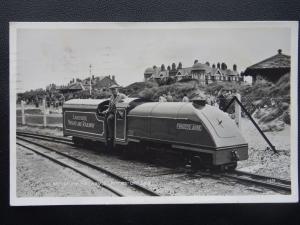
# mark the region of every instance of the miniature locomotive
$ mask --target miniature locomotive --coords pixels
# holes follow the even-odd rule
[[[114,135],[114,146],[122,146],[129,149],[131,145],[150,146],[163,146],[170,149],[181,152],[193,162],[198,164],[229,168],[235,168],[238,160],[246,160],[248,157],[248,146],[235,123],[227,114],[215,107],[209,105],[192,102],[146,102],[138,98],[126,98],[120,103],[116,104]],[[72,136],[76,145],[82,141],[99,141],[105,143],[107,142],[107,127],[105,115],[101,113],[108,107],[109,99],[73,99],[64,103],[63,110],[63,130],[64,136]]]

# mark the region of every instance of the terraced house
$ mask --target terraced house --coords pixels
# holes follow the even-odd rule
[[[166,80],[169,78],[175,79],[176,81],[187,80],[192,80],[190,79],[198,80],[199,83],[203,85],[209,84],[215,82],[243,82],[243,78],[237,70],[237,67],[234,63],[232,69],[227,68],[226,63],[219,63],[210,65],[210,62],[202,63],[198,62],[196,59],[191,67],[182,67],[182,63],[179,61],[177,68],[175,63],[174,63],[166,69],[164,63],[159,67],[155,66],[147,68],[144,73],[144,77],[145,81],[152,80],[157,81]]]

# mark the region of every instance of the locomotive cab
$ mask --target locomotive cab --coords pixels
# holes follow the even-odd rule
[[[145,102],[145,100],[144,99],[136,98],[127,98],[122,100],[122,102],[116,104],[115,120],[114,135],[114,142],[117,144],[122,144],[120,145],[128,144],[127,137],[127,115],[129,111],[130,111],[137,106]]]

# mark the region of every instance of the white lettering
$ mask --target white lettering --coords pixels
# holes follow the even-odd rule
[[[189,130],[202,131],[202,125],[198,124],[188,124],[182,123],[177,123],[176,128],[176,129]]]

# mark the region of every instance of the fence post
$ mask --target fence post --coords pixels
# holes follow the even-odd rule
[[[241,106],[237,103],[239,102],[235,101],[235,121],[238,127],[241,129]],[[238,93],[235,95],[237,99],[241,102],[241,95]]]
[[[42,103],[43,111],[43,126],[46,127],[47,126],[46,115],[46,101],[44,98]]]
[[[22,125],[25,125],[25,115],[24,102],[25,101],[21,100],[21,111],[22,121]]]

